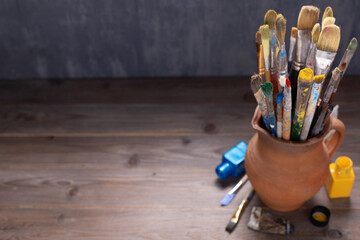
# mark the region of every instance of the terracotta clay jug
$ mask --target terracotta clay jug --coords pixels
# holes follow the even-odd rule
[[[257,132],[249,142],[245,158],[245,164],[246,172],[250,181],[262,202],[269,207],[277,211],[285,212],[294,210],[300,207],[308,200],[316,194],[324,184],[329,172],[329,164],[333,154],[342,143],[345,135],[345,127],[341,120],[330,118],[326,123],[322,132],[315,137],[303,142],[287,141],[273,137],[268,131],[261,127],[262,124],[261,113],[257,106],[251,124]],[[324,138],[333,128],[335,132],[329,141],[325,141]]]

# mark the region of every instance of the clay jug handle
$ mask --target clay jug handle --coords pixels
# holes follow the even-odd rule
[[[345,127],[343,123],[343,122],[338,119],[333,118],[332,120],[332,124],[331,129],[329,132],[335,130],[335,131],[332,137],[329,138],[331,139],[327,141],[325,138],[324,141],[328,148],[330,160],[331,160],[333,155],[338,148],[339,148],[343,141],[345,136]]]

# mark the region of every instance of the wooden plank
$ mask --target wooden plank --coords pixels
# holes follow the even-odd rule
[[[134,79],[87,79],[67,80],[63,79],[43,80],[2,80],[0,83],[0,103],[3,104],[108,104],[141,104],[146,103],[151,104],[194,105],[207,105],[236,106],[242,102],[254,101],[249,84],[249,77],[240,77],[236,78],[156,78]],[[360,77],[345,76],[341,83],[336,97],[336,101],[341,104],[348,103],[359,103],[358,93],[353,89],[359,89],[360,85],[358,78]]]
[[[289,237],[281,237],[276,235],[259,233],[248,229],[247,224],[252,206],[260,204],[256,196],[246,210],[234,232],[230,236],[224,229],[236,206],[230,206],[226,208],[187,207],[169,208],[120,208],[98,209],[60,209],[56,208],[46,209],[33,209],[29,208],[17,209],[8,209],[0,208],[0,238],[5,239],[122,239],[196,239],[274,239],[289,239]],[[330,222],[328,228],[319,228],[312,226],[309,220],[310,209],[302,209],[289,213],[273,213],[287,218],[295,225],[295,232],[291,235],[291,239],[331,239],[335,238],[348,239],[355,239],[359,232],[355,223],[360,221],[360,209],[350,210],[332,209]]]
[[[256,106],[254,103],[243,103],[236,106],[170,106],[148,105],[119,106],[113,105],[73,105],[69,106],[59,105],[5,106],[0,109],[0,136],[4,137],[53,136],[167,136],[204,136],[208,135],[229,136],[251,136],[254,132],[251,127],[250,122]],[[347,128],[352,130],[346,132],[349,135],[360,136],[360,125],[357,123],[360,118],[360,112],[357,105],[343,105],[340,109],[340,117],[344,122]]]
[[[241,141],[249,142],[251,137],[238,136],[234,137],[214,136],[200,136],[196,137],[113,137],[91,138],[60,137],[14,138],[0,138],[0,170],[37,170],[41,169],[58,170],[99,170],[103,169],[111,170],[116,169],[151,168],[180,168],[214,169],[221,161],[222,155],[237,143]],[[360,154],[358,150],[360,147],[360,139],[355,136],[347,136],[339,149],[334,155],[333,160],[337,157],[343,155],[349,156],[353,161],[355,167],[360,167]]]
[[[238,107],[171,106],[119,106],[107,105],[103,106],[99,105],[74,106],[52,105],[18,106],[4,107],[0,109],[0,128],[1,136],[203,136],[211,134],[236,136],[241,135],[249,135],[253,132],[249,127],[251,118],[255,108],[255,104],[243,104]]]
[[[0,195],[5,197],[0,198],[0,206],[18,207],[25,206],[40,208],[46,205],[73,207],[100,206],[129,207],[154,206],[192,206],[217,207],[219,201],[225,193],[235,182],[231,180],[224,182],[218,181],[213,169],[220,163],[222,154],[241,139],[234,137],[221,137],[209,136],[205,137],[188,138],[184,143],[184,139],[175,137],[153,137],[87,138],[40,138],[26,139],[18,138],[0,139],[0,185]],[[347,155],[353,158],[356,175],[360,171],[358,145],[349,146],[345,145],[336,155]],[[360,194],[354,188],[352,205],[343,202],[334,208],[360,208]],[[330,205],[325,193],[322,193],[320,201]]]
[[[151,104],[194,105],[235,105],[245,100],[250,101],[254,101],[250,90],[248,77],[240,78],[175,78],[171,79],[165,78],[149,79],[106,79],[50,80],[2,80],[0,83],[0,102],[3,104],[94,104],[140,104],[147,103]]]
[[[224,239],[279,239],[278,236],[261,234],[246,229],[251,206],[263,204],[255,196],[235,232],[229,236],[223,229],[244,195],[248,184],[242,190],[231,205],[225,208],[219,207],[219,201],[235,183],[234,178],[224,182],[217,180],[214,170],[224,152],[241,140],[248,141],[254,133],[249,124],[255,105],[248,88],[248,80],[228,79],[165,79],[146,80],[142,79],[120,80],[38,81],[0,82],[0,210],[0,239]],[[336,238],[341,234],[343,239],[352,239],[360,233],[354,224],[360,221],[360,192],[357,179],[351,198],[329,200],[324,188],[296,212],[278,214],[290,219],[296,227],[293,239],[319,239]],[[355,78],[345,78],[336,99],[346,104],[340,108],[340,118],[344,120],[348,130],[344,143],[334,157],[345,155],[352,157],[356,176],[360,174],[359,129],[357,122],[359,117],[357,92],[353,90],[360,85]],[[311,207],[319,204],[327,206],[333,211],[328,229],[313,228],[308,219]]]
[[[48,170],[32,170],[20,171],[12,170],[0,171],[0,181],[1,185],[0,192],[0,207],[23,208],[89,208],[150,207],[200,207],[215,208],[219,206],[219,202],[229,189],[229,185],[222,185],[217,179],[212,169],[204,169],[182,168],[182,170],[169,168],[158,168],[127,169],[102,170]],[[330,201],[324,191],[320,192],[314,201],[304,206],[306,208],[319,204],[327,205],[333,209],[360,209],[360,192],[359,188],[354,187],[350,200]],[[360,169],[355,167],[355,175],[360,174]],[[355,187],[359,184],[360,180],[356,180]]]
[[[2,106],[0,110],[0,136],[4,137],[11,136],[23,137],[34,136],[149,136],[201,136],[212,134],[223,136],[252,136],[250,123],[256,104],[249,90],[247,78],[235,78],[215,79],[199,78],[197,79],[152,79],[108,80],[75,80],[27,81],[6,81],[0,82],[0,98]],[[347,128],[351,130],[347,134],[360,136],[360,129],[357,122],[360,117],[358,109],[358,100],[356,91],[351,91],[359,84],[355,77],[349,77],[342,80],[342,84],[336,100],[341,103],[340,116]],[[103,88],[102,85],[112,86]]]

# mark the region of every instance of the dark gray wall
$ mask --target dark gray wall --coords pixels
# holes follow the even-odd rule
[[[353,0],[333,1],[301,1],[233,0],[0,0],[0,78],[59,78],[70,77],[74,78],[95,77],[182,76],[226,76],[249,75],[256,71],[256,59],[254,37],[258,26],[262,24],[265,12],[270,8],[282,13],[287,19],[288,33],[291,26],[296,26],[297,17],[302,4],[316,4],[322,11],[330,4],[333,8],[337,24],[341,26],[341,44],[335,64],[337,64],[350,39],[354,36],[359,37],[360,27],[360,1]],[[360,53],[354,57],[347,74],[360,74]],[[285,37],[288,42],[289,34]]]

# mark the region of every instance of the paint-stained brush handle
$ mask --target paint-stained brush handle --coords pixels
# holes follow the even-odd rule
[[[282,128],[283,126],[282,134],[282,138],[285,140],[290,140],[291,129],[292,109],[291,84],[289,79],[287,77],[286,82],[286,84],[284,90],[283,112],[283,121]]]
[[[269,119],[270,128],[273,135],[276,136],[276,127],[277,129],[276,123],[276,119],[273,104],[273,87],[271,82],[267,82],[260,85],[261,89],[263,92],[265,96],[266,101],[266,105]]]
[[[358,43],[356,38],[352,38],[352,39],[349,44],[341,60],[339,65],[339,69],[345,72],[355,52],[357,48]]]

